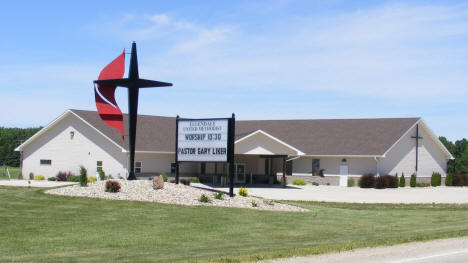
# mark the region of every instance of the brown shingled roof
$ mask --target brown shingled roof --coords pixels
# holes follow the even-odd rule
[[[341,155],[345,156],[354,155],[382,155],[412,126],[421,118],[383,118],[379,119],[330,119],[308,120],[268,120],[236,121],[236,140],[260,129],[309,155]],[[136,149],[138,151],[150,151],[173,152],[175,137],[175,118],[145,115],[138,115]],[[105,125],[95,111],[70,110],[86,121],[118,144],[127,150],[128,146],[127,136],[123,141],[118,131]],[[124,113],[124,131],[128,131],[128,116]]]

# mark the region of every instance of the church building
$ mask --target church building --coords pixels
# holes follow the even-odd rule
[[[346,185],[348,177],[357,177],[369,173],[380,175],[403,173],[408,178],[413,172],[420,178],[429,178],[433,172],[438,172],[445,176],[447,161],[453,158],[422,118],[380,118],[374,119],[261,120],[235,121],[235,184],[258,184],[275,183],[285,170],[287,179],[300,178],[310,182],[334,185]],[[113,177],[126,177],[128,170],[128,136],[121,137],[120,132],[105,125],[96,111],[68,110],[15,149],[21,152],[23,172],[26,177],[30,172],[52,178],[60,171],[69,171],[78,174],[79,166],[83,165],[88,171],[88,176],[93,176],[100,170]],[[138,177],[144,178],[165,173],[171,177],[171,165],[174,161],[176,118],[144,115],[139,115],[137,124],[135,171]],[[180,163],[180,177],[199,177],[202,182],[221,184],[225,183],[228,165],[221,163],[191,163]],[[128,130],[128,116],[124,114],[124,131]]]

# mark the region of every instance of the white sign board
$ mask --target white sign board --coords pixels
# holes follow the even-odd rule
[[[177,161],[210,162],[227,162],[228,158],[228,119],[208,119],[204,120],[178,120],[177,141]]]

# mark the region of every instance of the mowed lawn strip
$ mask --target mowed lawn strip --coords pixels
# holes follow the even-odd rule
[[[323,253],[362,247],[387,245],[438,238],[462,236],[468,235],[468,205],[381,205],[308,202],[287,202],[312,210],[304,213],[260,211],[249,209],[210,207],[191,207],[153,203],[66,197],[43,194],[44,189],[5,187],[0,187],[0,262],[186,262],[209,261],[234,262],[300,255]]]

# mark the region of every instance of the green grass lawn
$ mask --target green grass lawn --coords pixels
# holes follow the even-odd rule
[[[15,167],[8,167],[8,169],[10,173],[11,179],[18,179],[18,176],[21,172],[21,168]],[[5,168],[1,166],[0,167],[0,180],[8,180],[9,178]]]
[[[152,203],[65,197],[44,194],[42,189],[27,188],[0,187],[0,262],[180,262],[211,261],[233,262],[346,250],[361,247],[387,245],[412,241],[468,235],[468,206],[442,205],[373,205],[306,202],[289,202],[311,209],[311,212],[303,213],[260,211],[245,209],[210,207],[190,207]]]

